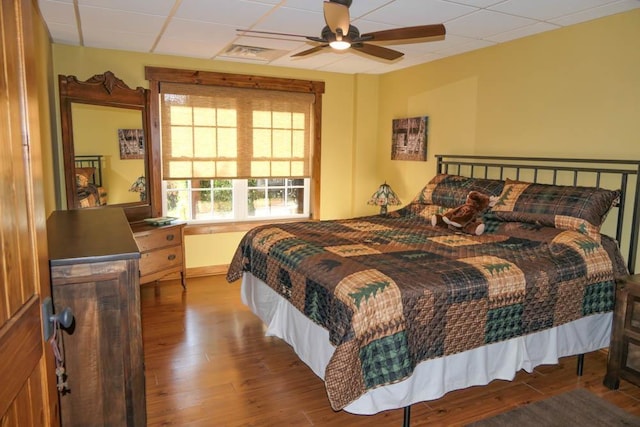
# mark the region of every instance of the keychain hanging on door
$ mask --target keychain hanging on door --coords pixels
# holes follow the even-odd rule
[[[57,389],[63,395],[70,391],[67,381],[67,376],[64,364],[64,350],[60,332],[61,328],[60,324],[57,318],[53,318],[53,333],[49,341],[51,345],[54,355],[56,367],[55,371],[57,378]]]

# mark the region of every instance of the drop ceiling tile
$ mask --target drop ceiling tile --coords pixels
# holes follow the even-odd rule
[[[312,36],[320,36],[321,31],[325,24],[323,13],[290,8],[280,7],[251,28],[257,30],[279,32]]]
[[[471,38],[485,38],[497,34],[533,24],[535,21],[531,19],[508,15],[503,13],[485,10],[480,10],[473,13],[446,23],[447,34],[470,37]]]
[[[39,7],[42,15],[47,17],[47,22],[75,27],[76,25],[75,15],[73,3],[69,2],[58,1],[40,0],[39,3]]]
[[[81,6],[88,6],[106,9],[134,12],[151,15],[156,15],[167,16],[170,12],[175,4],[175,0],[155,0],[151,1],[145,0],[78,0],[78,4]]]
[[[245,27],[252,25],[272,9],[271,5],[249,1],[239,0],[186,0],[181,3],[175,14],[176,18],[215,23],[219,23],[232,26]]]
[[[317,13],[323,13],[323,2],[316,0],[286,0],[282,6],[283,7],[291,9],[297,9],[316,12]]]
[[[529,0],[509,0],[489,8],[489,9],[538,20],[547,20],[582,11],[593,7],[600,6],[616,0],[537,0],[533,1]]]
[[[563,26],[571,25],[595,19],[602,17],[624,12],[634,9],[640,8],[640,1],[636,0],[625,0],[621,1],[616,1],[599,7],[593,8],[580,12],[568,15],[555,19],[550,20],[552,23]]]
[[[79,35],[76,25],[71,25],[55,24],[55,23],[48,26],[53,42],[63,44],[75,45],[79,45],[80,42]]]
[[[390,2],[390,0],[374,0],[358,1],[354,1],[349,9],[352,20],[357,19],[381,7]],[[401,3],[405,0],[398,0],[396,1]]]
[[[212,58],[226,47],[226,40],[222,40],[218,42],[202,40],[191,40],[187,41],[183,38],[163,37],[158,43],[153,52],[153,53],[198,58]]]
[[[514,30],[504,32],[496,34],[486,37],[486,40],[492,41],[498,43],[506,42],[512,40],[519,38],[526,37],[535,34],[560,28],[560,26],[544,22],[536,22],[535,24],[522,27],[518,28]]]
[[[180,54],[180,44],[184,52],[192,52],[199,57],[212,57],[221,52],[224,48],[238,39],[234,26],[230,26],[199,21],[180,19],[172,19],[154,50],[155,53],[163,53]]]
[[[151,34],[145,34],[114,31],[110,33],[110,38],[106,40],[98,34],[94,32],[90,32],[86,33],[83,39],[84,45],[88,47],[123,50],[138,52],[149,52],[155,40],[155,35]]]
[[[336,62],[342,59],[343,55],[334,53],[327,49],[326,50],[310,55],[302,57],[291,58],[287,57],[282,57],[271,62],[272,65],[281,65],[286,67],[293,66],[291,67],[314,69]]]
[[[454,3],[437,0],[406,0],[400,1],[392,2],[362,17],[366,20],[388,24],[400,27],[435,24],[442,23],[447,21],[471,13],[477,9],[471,7]]]
[[[506,0],[448,0],[454,3],[457,3],[475,7],[480,8],[486,8],[490,6],[504,2]]]
[[[133,12],[129,12],[79,5],[79,11],[82,24],[83,37],[91,35],[96,38],[101,37],[108,43],[112,33],[117,32],[129,32],[133,34],[151,34],[155,37],[162,27],[166,19],[160,16],[148,15]],[[109,37],[104,37],[106,32]]]

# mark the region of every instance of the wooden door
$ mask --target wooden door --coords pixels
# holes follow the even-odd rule
[[[32,27],[34,9],[31,0],[2,0],[0,11],[0,245],[2,256],[2,268],[0,272],[0,415],[0,426],[57,426],[59,422],[54,366],[48,343],[43,340],[41,329],[41,301],[50,294],[44,202],[42,191],[43,186],[37,99],[35,50]]]

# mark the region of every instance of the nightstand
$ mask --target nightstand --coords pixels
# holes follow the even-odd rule
[[[152,225],[145,223],[132,223],[131,227],[136,242],[141,254],[140,263],[140,284],[143,284],[156,281],[173,273],[180,273],[181,283],[186,290],[186,272],[184,252],[184,231],[185,223],[177,223],[159,226]]]
[[[604,381],[604,385],[611,389],[617,389],[621,378],[640,386],[640,274],[628,276],[618,282],[616,288],[616,296],[612,328],[612,336],[609,348],[607,371]]]

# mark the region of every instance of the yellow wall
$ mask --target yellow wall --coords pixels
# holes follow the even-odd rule
[[[640,10],[625,13],[553,31],[383,75],[380,80],[380,111],[378,125],[379,142],[377,153],[377,167],[403,200],[408,202],[435,173],[435,154],[475,154],[524,155],[554,157],[640,159]],[[428,114],[429,120],[428,162],[390,161],[391,119]]]
[[[377,213],[377,208],[365,205],[368,198],[385,179],[394,188],[404,203],[408,203],[435,171],[434,153],[485,154],[640,159],[640,16],[640,10],[625,13],[529,37],[379,76],[341,74],[118,51],[53,45],[54,74],[72,74],[83,80],[109,69],[130,86],[148,86],[143,74],[145,65],[319,80],[326,82],[326,92],[323,98],[321,208],[320,217],[324,219],[343,218]],[[429,115],[428,161],[424,162],[390,161],[392,118]],[[227,264],[242,233],[187,236],[186,258],[188,268]]]

